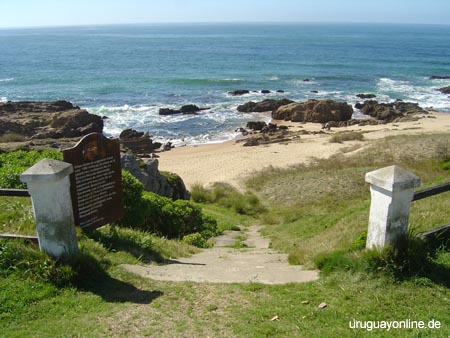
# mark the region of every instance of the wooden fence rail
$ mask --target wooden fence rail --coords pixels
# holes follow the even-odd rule
[[[414,193],[414,196],[412,201],[416,201],[425,198],[433,196],[439,194],[449,191],[450,191],[450,182],[443,184],[433,187],[418,191]]]
[[[0,189],[0,196],[22,197],[30,197],[28,190],[24,189]]]

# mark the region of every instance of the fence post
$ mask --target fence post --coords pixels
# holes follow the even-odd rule
[[[414,188],[420,186],[420,178],[400,167],[394,165],[367,173],[365,177],[366,182],[370,183],[371,199],[371,203],[366,248],[370,249],[375,248],[381,248],[388,244],[396,245],[398,241],[407,234],[410,206],[414,193]]]
[[[31,196],[39,241],[40,249],[55,258],[72,255],[78,252],[78,248],[75,230],[74,220],[70,190],[70,184],[69,175],[73,172],[73,168],[71,164],[60,161],[48,159],[43,159],[21,174],[21,181],[27,183],[28,190]]]

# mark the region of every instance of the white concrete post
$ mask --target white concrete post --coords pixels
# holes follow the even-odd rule
[[[366,182],[370,183],[371,199],[371,203],[366,248],[370,249],[375,248],[381,248],[389,244],[396,245],[397,241],[407,234],[410,206],[414,193],[414,188],[420,186],[420,178],[400,167],[394,165],[367,173],[365,178]]]
[[[73,172],[73,168],[71,164],[60,161],[48,159],[43,159],[21,174],[21,181],[27,183],[28,190],[31,196],[39,241],[40,249],[55,258],[71,255],[78,252],[78,248],[75,230],[73,211],[70,190],[70,184],[69,175]]]

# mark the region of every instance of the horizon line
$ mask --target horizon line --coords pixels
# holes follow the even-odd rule
[[[406,22],[378,22],[374,21],[372,22],[350,21],[186,21],[172,22],[166,21],[168,22],[143,22],[115,23],[96,23],[74,24],[37,25],[25,26],[8,26],[4,27],[0,26],[0,30],[29,29],[63,28],[92,27],[123,26],[135,26],[180,25],[222,25],[243,24],[247,25],[268,24],[284,24],[288,25],[301,24],[328,24],[337,25],[341,24],[343,25],[347,24],[372,25],[406,25],[433,26],[450,26],[450,24],[442,23],[428,23]]]

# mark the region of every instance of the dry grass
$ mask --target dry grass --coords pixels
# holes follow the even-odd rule
[[[18,142],[22,142],[26,140],[26,138],[22,135],[14,133],[5,133],[7,134],[0,135],[0,143],[7,143]]]
[[[362,141],[364,140],[364,136],[362,132],[357,132],[351,131],[349,132],[340,132],[335,134],[331,137],[329,142],[332,143],[342,143],[346,141]]]

